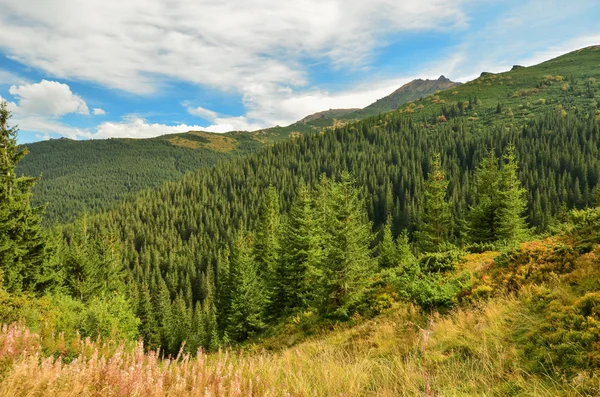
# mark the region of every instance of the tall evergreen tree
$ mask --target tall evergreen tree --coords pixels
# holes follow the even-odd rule
[[[475,173],[475,204],[471,209],[469,214],[468,235],[469,240],[476,243],[490,243],[498,240],[499,214],[502,198],[500,193],[501,179],[501,174],[498,164],[498,160],[495,154],[495,150],[490,148],[487,156],[483,158]]]
[[[173,333],[173,318],[170,294],[167,286],[162,276],[156,274],[156,276],[153,294],[153,305],[155,312],[155,317],[160,335],[160,343],[163,348],[168,350],[168,347],[172,345]]]
[[[526,190],[522,188],[517,172],[518,168],[514,152],[514,146],[510,145],[507,149],[503,158],[504,162],[501,174],[501,189],[500,196],[502,205],[499,210],[498,233],[498,238],[509,243],[522,241],[527,235],[527,227],[525,218],[523,215],[526,209],[527,204],[526,197]]]
[[[447,191],[448,183],[441,165],[441,158],[439,153],[435,153],[431,163],[431,171],[429,172],[423,195],[423,201],[416,235],[418,248],[420,252],[435,252],[440,250],[447,243],[452,232],[452,224],[451,205],[447,198]]]
[[[279,281],[282,269],[279,266],[280,245],[279,241],[281,224],[279,198],[277,191],[271,184],[266,191],[259,215],[259,220],[255,235],[254,246],[254,257],[256,265],[258,269],[259,275],[266,284],[265,286],[269,293],[267,297],[269,301],[269,317],[275,317],[279,315],[283,309],[282,304],[284,297],[284,292],[280,287],[281,285]]]
[[[526,206],[525,191],[521,187],[517,172],[518,166],[515,159],[514,150],[511,144],[507,149],[503,159],[503,165],[501,169],[493,149],[490,149],[488,156],[483,159],[476,172],[476,205],[470,210],[468,231],[470,240],[477,243],[489,243],[498,242],[511,243],[521,240],[527,233],[526,221],[523,215]]]
[[[341,181],[337,183],[332,181],[324,184],[327,192],[323,195],[326,201],[323,207],[323,223],[325,231],[324,251],[324,258],[322,262],[322,277],[321,282],[322,294],[322,309],[327,313],[342,317],[349,316],[348,310],[361,298],[375,264],[371,256],[370,246],[373,240],[372,227],[366,212],[364,201],[360,198],[360,194],[348,172],[342,172]]]
[[[405,267],[416,261],[416,258],[412,251],[410,246],[408,234],[405,229],[396,239],[396,250],[398,257],[398,265]]]
[[[138,302],[136,314],[140,321],[140,334],[144,341],[145,347],[150,350],[153,350],[159,347],[160,343],[160,336],[151,300],[150,292],[147,284],[145,282],[142,286],[142,290],[138,292]]]
[[[378,246],[378,258],[379,266],[383,268],[389,268],[397,266],[399,263],[400,259],[397,245],[393,238],[391,227],[391,219],[389,216],[386,222],[382,231],[382,237],[380,242]]]
[[[289,309],[306,307],[314,300],[311,288],[319,278],[319,270],[321,261],[323,257],[323,230],[318,214],[313,205],[313,201],[309,188],[305,183],[301,182],[289,214],[288,220],[283,228],[282,237],[282,251],[280,265],[283,270],[279,272],[284,276],[279,280],[283,287],[285,307]]]
[[[0,269],[2,273],[5,287],[10,293],[25,290],[40,292],[51,284],[53,279],[58,277],[53,274],[54,270],[49,267],[49,253],[46,246],[46,241],[41,224],[42,207],[32,208],[30,204],[31,189],[35,183],[36,178],[16,175],[16,165],[28,152],[23,149],[19,149],[16,142],[18,128],[7,126],[12,115],[3,99],[0,103]]]
[[[238,341],[242,341],[264,329],[265,325],[264,320],[264,315],[265,307],[267,302],[264,284],[259,275],[256,262],[252,254],[251,237],[241,233],[238,239],[232,256],[231,267],[231,284],[232,288],[231,295],[232,297],[227,329],[229,336]]]

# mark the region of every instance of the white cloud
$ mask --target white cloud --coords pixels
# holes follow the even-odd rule
[[[301,59],[327,57],[335,64],[362,66],[369,64],[371,51],[385,43],[385,36],[396,32],[464,27],[467,19],[462,10],[462,0],[423,0],[419,2],[392,0],[299,0],[292,2],[273,0],[237,0],[206,2],[193,2],[177,0],[150,3],[144,0],[58,0],[47,2],[36,0],[1,0],[0,24],[3,28],[0,45],[10,57],[27,65],[39,68],[53,76],[85,80],[136,93],[149,93],[154,91],[163,79],[173,79],[245,93],[255,84],[303,86],[307,78],[299,63]]]
[[[93,114],[96,115],[106,115],[106,113],[103,109],[99,108],[93,108]]]
[[[4,70],[0,70],[0,85],[12,85],[16,83],[23,83],[24,79],[16,74],[13,74],[15,73]]]
[[[187,101],[183,103],[184,108],[185,107],[189,114],[208,120],[212,120],[218,117],[218,113],[215,112],[211,110],[198,106],[194,106],[189,103]]]
[[[27,114],[51,115],[56,117],[71,113],[85,114],[89,114],[89,110],[84,100],[80,97],[72,93],[69,86],[55,81],[42,80],[40,83],[17,85],[19,86],[10,86],[9,93],[18,99],[19,112]]]
[[[186,132],[191,131],[203,131],[221,133],[236,130],[249,130],[258,129],[258,127],[249,123],[245,117],[217,118],[214,120],[214,124],[207,126],[182,124],[176,125],[169,125],[158,123],[150,123],[143,118],[136,115],[129,115],[124,117],[122,121],[118,122],[104,122],[97,126],[94,131],[79,131],[78,136],[82,138],[98,139],[115,138],[149,138],[169,134]]]
[[[484,71],[496,73],[509,70],[515,64],[530,66],[583,47],[600,43],[600,30],[594,25],[591,30],[589,23],[579,23],[589,15],[597,14],[599,8],[597,0],[570,0],[567,8],[561,0],[528,0],[511,3],[493,18],[488,18],[477,31],[470,31],[462,43],[455,48],[455,55],[461,59],[454,66],[451,73],[461,80],[466,81],[477,77]]]
[[[532,66],[576,50],[594,45],[600,45],[600,34],[596,35],[578,37],[549,47],[540,51],[535,52],[530,56],[522,60],[521,63],[524,66]]]

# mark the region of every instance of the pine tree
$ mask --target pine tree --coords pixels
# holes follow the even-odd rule
[[[388,216],[388,219],[382,231],[382,238],[378,246],[378,260],[380,268],[389,268],[394,267],[398,265],[400,259],[398,251],[398,247],[396,243],[393,238],[391,227],[391,220]]]
[[[520,242],[526,237],[528,233],[525,218],[523,215],[527,205],[526,196],[526,190],[522,188],[517,174],[518,166],[515,158],[514,149],[512,145],[508,147],[504,156],[504,162],[502,170],[500,199],[502,205],[498,212],[498,235],[499,239],[509,243]]]
[[[280,265],[283,269],[280,273],[284,276],[280,279],[284,292],[284,306],[289,309],[307,307],[313,299],[311,288],[319,277],[319,269],[323,254],[323,237],[322,226],[313,205],[313,200],[309,189],[304,182],[301,182],[282,233],[282,251]]]
[[[439,154],[435,154],[432,160],[432,167],[425,185],[424,197],[420,217],[420,221],[417,226],[417,244],[420,252],[436,252],[443,249],[444,245],[448,243],[449,237],[452,233],[452,219],[450,203],[447,200],[447,192],[448,182],[441,167],[441,160]]]
[[[152,296],[152,301],[155,312],[155,314],[157,325],[160,335],[160,342],[162,349],[167,350],[173,343],[173,318],[170,294],[165,281],[160,275],[157,275]]]
[[[259,216],[259,221],[254,242],[254,257],[258,269],[259,275],[266,284],[268,295],[268,314],[270,318],[276,317],[281,313],[284,308],[282,305],[284,298],[284,292],[279,281],[283,270],[279,265],[280,246],[279,242],[281,225],[279,199],[276,189],[272,185],[267,188]]]
[[[169,350],[172,354],[178,353],[190,334],[192,323],[191,313],[189,312],[185,301],[181,293],[178,293],[173,303],[172,307],[173,319],[172,328],[173,336]]]
[[[66,273],[66,286],[72,296],[84,302],[100,294],[102,290],[103,282],[101,275],[101,270],[100,259],[94,249],[94,240],[90,237],[87,222],[87,216],[84,215],[78,222],[77,229],[69,243],[64,262]]]
[[[415,262],[416,258],[412,251],[410,246],[408,234],[405,229],[396,239],[396,250],[398,258],[398,263],[401,267],[405,267]]]
[[[476,173],[476,205],[470,210],[468,231],[470,240],[477,243],[492,243],[497,242],[512,243],[522,240],[528,233],[526,223],[523,214],[526,207],[525,190],[521,188],[517,173],[518,166],[515,159],[514,150],[512,145],[507,148],[502,169],[498,165],[498,161],[492,148],[488,155],[481,163]]]
[[[194,340],[193,346],[194,350],[201,347],[207,350],[207,338],[206,331],[207,327],[206,318],[200,302],[196,302],[194,307],[192,327],[192,336]]]
[[[468,237],[472,242],[479,243],[491,243],[498,240],[499,215],[499,210],[502,198],[500,193],[501,179],[501,173],[498,166],[498,161],[493,148],[488,151],[488,155],[482,160],[477,169],[475,175],[475,206],[472,207],[469,214]]]
[[[267,301],[264,284],[258,273],[257,265],[252,254],[251,237],[241,233],[238,239],[232,256],[231,269],[232,300],[228,322],[228,332],[229,336],[238,341],[242,341],[255,334],[263,330],[265,326],[264,319],[264,312]]]
[[[142,283],[142,290],[138,292],[138,302],[136,314],[140,321],[140,334],[144,341],[145,347],[149,350],[153,350],[159,347],[160,343],[160,336],[151,301],[150,292],[147,283]]]
[[[360,198],[359,191],[355,186],[349,173],[343,172],[340,183],[330,182],[324,184],[326,189],[323,219],[323,224],[325,229],[324,258],[322,262],[321,297],[323,310],[338,317],[345,317],[349,315],[348,310],[361,299],[363,292],[374,269],[370,246],[373,239],[371,230],[372,226],[368,219],[364,203]]]
[[[30,204],[31,190],[37,178],[16,175],[16,165],[28,152],[24,149],[19,149],[16,142],[17,128],[7,126],[12,115],[3,99],[0,103],[0,269],[6,290],[10,292],[17,292],[25,290],[40,292],[58,282],[58,275],[49,265],[50,253],[46,246],[46,241],[41,224],[41,215],[44,207],[32,208]]]

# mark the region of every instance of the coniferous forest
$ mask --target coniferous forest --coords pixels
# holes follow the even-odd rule
[[[35,176],[17,176],[16,167],[27,151],[16,145],[16,131],[5,103],[0,110],[0,197],[0,323],[20,322],[36,333],[42,354],[63,358],[67,363],[86,354],[81,337],[96,341],[105,353],[117,344],[144,340],[137,353],[154,359],[184,357],[182,368],[205,353],[219,361],[227,349],[249,351],[254,360],[277,360],[254,350],[311,349],[298,343],[317,335],[346,352],[344,343],[327,339],[327,331],[360,339],[380,335],[372,349],[385,349],[384,339],[394,340],[406,350],[380,353],[389,368],[403,368],[407,390],[385,389],[409,395],[424,384],[410,386],[409,362],[437,379],[439,393],[452,392],[447,371],[483,366],[490,378],[464,375],[466,395],[478,389],[485,379],[494,379],[494,393],[507,396],[530,392],[533,385],[551,394],[593,393],[598,390],[600,323],[598,280],[600,213],[600,83],[597,68],[582,68],[600,61],[597,48],[563,56],[555,62],[496,75],[484,75],[472,82],[411,102],[399,110],[293,137],[188,173],[176,179],[129,196],[103,212],[81,215],[71,222],[43,228],[44,207],[31,205]],[[475,341],[480,328],[494,350],[483,352]],[[430,364],[419,353],[432,335]],[[0,381],[11,371],[0,350]],[[235,361],[242,374],[257,374]],[[256,386],[265,393],[270,387],[258,380]],[[2,331],[20,335],[17,327]],[[398,330],[387,336],[386,326]]]

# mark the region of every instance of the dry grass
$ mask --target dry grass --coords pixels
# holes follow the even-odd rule
[[[519,316],[519,301],[513,298],[503,298],[472,309],[460,309],[444,317],[433,315],[429,321],[413,307],[405,305],[398,306],[376,319],[350,329],[333,331],[278,353],[256,352],[224,352],[208,355],[199,352],[196,357],[184,356],[170,360],[161,360],[156,353],[145,353],[140,343],[133,349],[113,348],[111,352],[96,343],[81,341],[81,354],[70,362],[42,356],[39,337],[18,326],[4,326],[0,333],[0,396],[198,396],[411,396],[426,395],[426,382],[434,396],[577,395],[568,385],[554,384],[548,379],[531,376],[519,369],[517,351],[508,338],[513,331],[515,316]],[[429,335],[426,346],[423,337]]]
[[[194,149],[197,149],[203,147],[203,145],[201,142],[189,140],[181,137],[174,137],[167,140],[172,144],[172,145],[177,146]]]
[[[233,138],[226,136],[222,134],[212,134],[204,132],[190,132],[190,134],[196,135],[206,139],[210,142],[203,145],[210,149],[220,152],[226,152],[230,151],[234,149],[237,143]]]

